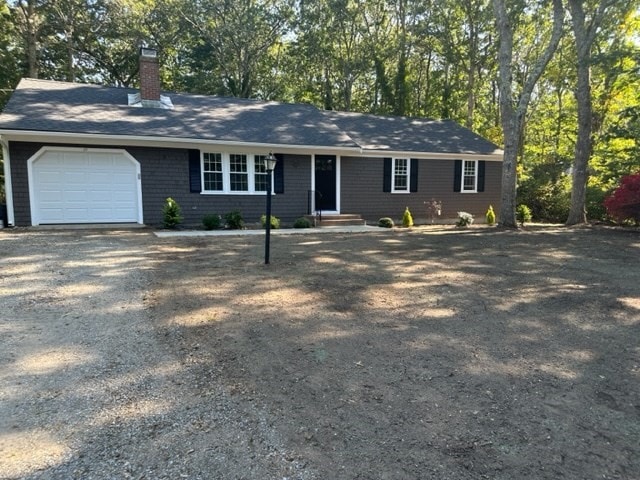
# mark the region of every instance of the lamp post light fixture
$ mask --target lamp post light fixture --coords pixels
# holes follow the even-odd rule
[[[264,164],[268,179],[267,183],[266,202],[266,226],[265,249],[265,264],[270,264],[270,241],[271,219],[271,204],[272,182],[272,176],[277,160],[275,156],[270,152],[264,159]]]

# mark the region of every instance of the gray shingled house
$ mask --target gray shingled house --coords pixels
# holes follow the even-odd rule
[[[497,146],[454,122],[322,111],[312,106],[174,93],[161,95],[155,55],[141,56],[141,90],[28,79],[23,78],[0,117],[0,140],[3,150],[9,225],[22,226],[47,224],[118,223],[160,224],[163,201],[171,195],[182,207],[186,224],[199,224],[205,214],[240,210],[248,222],[257,221],[264,210],[267,181],[262,158],[272,151],[278,159],[274,175],[273,213],[287,223],[301,216],[322,210],[324,217],[352,213],[372,222],[384,216],[399,218],[407,205],[417,219],[427,218],[425,203],[434,199],[442,202],[442,219],[453,219],[461,209],[483,218],[489,205],[499,206],[502,153]]]

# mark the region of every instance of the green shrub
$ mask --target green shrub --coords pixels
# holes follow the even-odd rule
[[[462,211],[458,213],[458,219],[456,223],[456,226],[461,227],[466,227],[471,225],[474,221],[474,217],[472,214]]]
[[[410,211],[408,207],[406,207],[404,212],[403,214],[402,221],[403,227],[408,228],[413,226],[414,224],[413,218]]]
[[[271,229],[279,229],[280,227],[280,219],[272,215],[270,216],[271,220],[270,225],[271,223]],[[260,219],[262,227],[266,228],[267,217],[263,214]]]
[[[242,215],[239,210],[233,210],[225,215],[225,220],[227,228],[232,229],[242,229],[244,226],[244,220]]]
[[[570,208],[570,177],[562,175],[557,179],[545,179],[544,173],[538,168],[534,169],[538,177],[532,177],[524,181],[518,186],[517,195],[517,203],[527,205],[531,211],[532,219],[544,221],[561,223],[566,221]]]
[[[206,230],[212,230],[221,228],[222,219],[220,215],[216,214],[208,214],[203,217],[202,222]]]
[[[492,205],[490,205],[486,213],[486,223],[489,225],[494,225],[496,221],[496,217]]]
[[[613,193],[613,189],[603,189],[597,186],[587,186],[586,195],[586,202],[587,218],[591,220],[606,220],[609,218],[604,204],[606,198]]]
[[[296,219],[293,225],[294,228],[310,228],[312,225],[311,221],[307,218],[303,217],[299,217],[301,218]]]
[[[176,228],[177,226],[183,219],[181,212],[181,208],[177,202],[169,196],[165,201],[163,208],[163,224],[165,228]]]
[[[393,228],[395,224],[394,225],[394,221],[391,218],[387,217],[381,217],[378,222],[378,226],[384,228]]]
[[[531,222],[532,218],[532,214],[530,209],[527,205],[521,204],[516,207],[516,219],[522,226],[527,222]]]

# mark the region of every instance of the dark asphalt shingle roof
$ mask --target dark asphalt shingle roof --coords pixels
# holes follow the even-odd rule
[[[94,85],[30,79],[22,79],[0,117],[0,130],[14,130],[109,135],[119,135],[297,146],[346,148],[387,151],[398,151],[432,153],[462,153],[491,154],[499,151],[497,146],[454,122],[336,112],[324,112],[311,105],[281,103],[213,96],[173,93],[167,93],[175,107],[171,110],[128,106],[128,94],[139,93],[136,89],[108,87]]]
[[[495,154],[500,153],[499,147],[468,129],[450,120],[436,120],[421,118],[399,117],[374,115],[348,112],[325,112],[325,115],[332,119],[335,124],[349,135],[362,149],[369,150],[440,153]]]
[[[290,104],[211,96],[169,93],[175,109],[169,110],[157,108],[138,108],[128,106],[128,94],[137,93],[135,89],[109,87],[92,85],[27,79],[22,79],[0,118],[0,129],[28,130],[94,134],[166,137],[253,143],[357,148],[356,144],[313,106],[300,104]]]

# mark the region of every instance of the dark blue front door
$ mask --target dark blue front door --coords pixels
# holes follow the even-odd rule
[[[336,156],[332,155],[315,155],[315,180],[316,202],[316,210],[329,211],[334,211],[337,209],[336,196]]]

